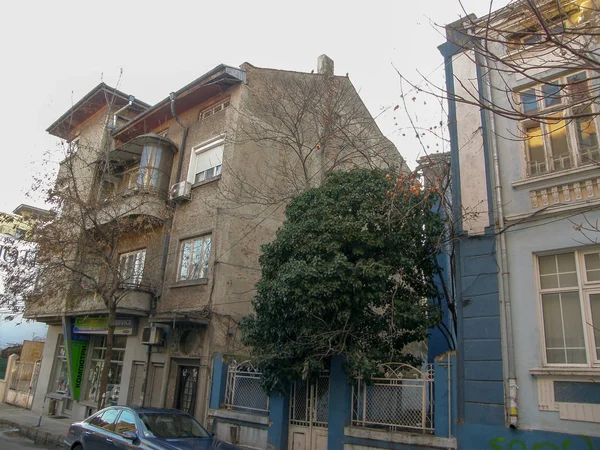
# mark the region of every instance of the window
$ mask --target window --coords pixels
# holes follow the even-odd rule
[[[64,338],[63,334],[60,333],[58,343],[58,351],[56,356],[54,370],[55,370],[54,377],[51,387],[50,392],[60,393],[58,394],[68,395],[69,387],[67,359]]]
[[[114,431],[114,424],[120,411],[117,409],[113,409],[102,412],[102,413],[98,414],[92,418],[89,423],[94,426],[105,429],[110,431]]]
[[[119,398],[122,369],[127,337],[125,336],[114,336],[113,349],[107,384],[105,406],[112,406],[117,404]],[[100,397],[99,391],[100,383],[100,378],[104,362],[104,357],[106,350],[106,336],[94,336],[92,340],[92,346],[91,363],[88,372],[85,400],[91,402],[97,402]]]
[[[136,433],[136,422],[133,413],[129,411],[124,410],[119,417],[115,425],[115,433],[121,435],[125,432],[129,431],[130,432]]]
[[[600,250],[594,251],[581,251],[539,256],[538,261],[539,282],[546,363],[550,365],[600,365]]]
[[[137,286],[141,284],[146,254],[146,249],[125,253],[120,255],[120,270],[121,282],[126,285],[132,285]]]
[[[204,119],[209,117],[225,109],[229,106],[230,106],[230,100],[228,99],[224,101],[201,111],[199,115],[199,119]]]
[[[194,184],[209,180],[216,177],[221,174],[224,145],[224,138],[219,138],[206,144],[194,148],[192,152],[188,177],[188,181]]]
[[[204,236],[187,240],[181,242],[180,253],[180,262],[177,280],[179,281],[200,279],[207,277],[208,267],[210,256],[211,242],[212,240],[211,235]]]
[[[535,116],[535,120],[525,119],[521,124],[525,139],[525,150],[527,162],[527,176],[532,177],[593,163],[600,161],[600,152],[597,135],[597,111],[592,103],[591,86],[586,72],[579,72],[523,91],[518,94],[518,102],[522,112],[528,115]]]

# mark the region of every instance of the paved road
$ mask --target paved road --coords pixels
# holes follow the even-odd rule
[[[19,437],[15,431],[8,427],[4,426],[0,426],[0,449],[5,450],[23,450],[21,449],[30,450],[36,450],[45,449],[56,450],[56,448],[42,446],[34,444],[32,441]]]

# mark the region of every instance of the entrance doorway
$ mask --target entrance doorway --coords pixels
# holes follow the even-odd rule
[[[327,450],[329,397],[329,373],[323,373],[315,380],[309,382],[305,381],[297,381],[292,386],[290,401],[290,421],[288,439],[288,450]]]
[[[198,381],[199,368],[196,366],[179,366],[178,370],[177,385],[175,397],[175,408],[189,414],[194,415],[194,411]]]

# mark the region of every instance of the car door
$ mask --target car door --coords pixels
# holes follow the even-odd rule
[[[116,436],[112,438],[114,446],[118,449],[131,449],[138,448],[139,440],[133,441],[124,437],[123,434],[126,432],[132,432],[139,436],[140,430],[137,429],[135,416],[133,412],[127,409],[123,409],[115,424],[114,431]]]
[[[114,431],[114,426],[121,409],[111,408],[94,417],[89,423],[84,431],[83,442],[85,450],[105,450],[113,447],[109,440],[114,440],[115,436]]]

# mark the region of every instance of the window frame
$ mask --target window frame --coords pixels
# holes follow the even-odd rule
[[[135,250],[122,253],[119,254],[119,272],[121,279],[121,284],[127,286],[140,286],[142,283],[144,275],[145,264],[147,249],[145,248]],[[139,273],[135,273],[135,263],[131,275],[132,276],[126,278],[123,272],[126,266],[124,266],[123,261],[126,261],[128,256],[135,256],[139,254],[143,255],[141,264],[141,268]],[[133,261],[135,262],[135,257]]]
[[[583,75],[589,84],[589,89],[596,89],[588,70],[578,70],[554,78],[546,82],[524,87],[515,92],[515,102],[522,114],[543,117],[542,119],[525,118],[519,121],[519,130],[524,136],[522,147],[526,165],[525,170],[526,178],[533,178],[591,165],[600,162],[599,112],[598,104],[590,99],[589,104],[583,100],[572,100],[570,89],[571,78]],[[576,108],[590,109],[591,122],[595,126],[596,147],[587,149],[589,154],[596,154],[597,161],[590,158],[585,162],[582,150],[586,149],[579,141],[579,123],[578,118],[564,119],[563,116],[572,116]],[[541,134],[544,153],[545,172],[532,171],[530,153],[526,130],[533,126],[538,126]],[[550,129],[551,125],[547,119],[556,117],[563,122],[566,136],[567,153],[561,157],[562,161],[568,155],[569,163],[567,168],[561,160],[559,164],[563,167],[557,167],[557,160],[559,156],[554,156],[552,133]],[[547,97],[543,94],[544,86],[551,86],[557,83],[564,86],[559,90],[560,99],[558,103],[546,106]],[[532,90],[535,95],[535,102],[530,101]],[[535,108],[530,107],[535,104]]]
[[[592,254],[600,254],[600,246],[582,249],[569,249],[558,251],[547,251],[534,254],[535,285],[537,298],[538,320],[540,332],[542,365],[549,368],[585,368],[600,369],[600,351],[597,351],[595,344],[594,326],[592,318],[592,312],[590,294],[600,294],[600,281],[587,281],[587,273],[585,263],[585,255]],[[571,292],[577,290],[579,297],[584,343],[585,347],[586,363],[548,363],[546,340],[546,333],[544,321],[542,295],[549,293]],[[574,254],[577,282],[576,287],[542,289],[539,258],[545,256],[556,256],[563,254]]]
[[[217,179],[221,176],[225,149],[225,134],[220,135],[203,142],[192,148],[188,170],[188,175],[187,180],[193,185],[191,186],[202,184]],[[220,164],[208,167],[202,171],[196,172],[197,159],[203,154],[214,150],[222,146],[220,157]],[[214,169],[213,174],[211,177],[196,181],[197,175],[201,173],[206,172]]]
[[[179,242],[177,270],[175,280],[178,283],[192,282],[207,279],[210,266],[213,238],[212,233],[206,233],[204,234],[180,240]],[[195,242],[201,240],[200,257],[201,258],[205,248],[207,238],[210,238],[210,247],[208,251],[208,256],[206,259],[204,270],[200,269],[198,278],[191,278],[189,273],[193,273],[193,264],[192,264],[194,253],[190,253],[188,262],[186,278],[182,278],[182,272],[184,264],[184,251],[186,243],[192,243],[191,247],[193,250]],[[203,263],[200,258],[199,265]]]

